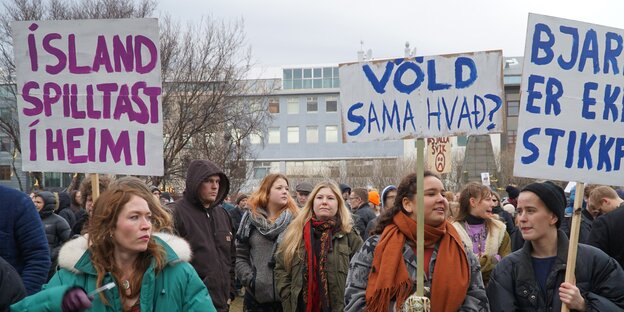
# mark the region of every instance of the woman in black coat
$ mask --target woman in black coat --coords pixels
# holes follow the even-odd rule
[[[491,311],[542,311],[544,307],[549,307],[554,311],[560,311],[562,304],[566,304],[570,310],[593,311],[622,311],[624,307],[624,272],[617,262],[600,250],[591,246],[579,244],[575,274],[576,284],[564,282],[568,249],[568,237],[559,229],[566,201],[562,190],[550,182],[528,184],[519,195],[517,205],[519,228],[526,243],[521,249],[502,259],[491,274],[487,290]]]

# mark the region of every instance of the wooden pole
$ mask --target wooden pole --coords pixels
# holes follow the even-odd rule
[[[577,183],[576,188],[574,205],[574,209],[571,222],[571,226],[569,246],[566,265],[565,282],[575,284],[575,271],[577,254],[579,234],[581,219],[582,204],[584,196],[584,183]],[[561,312],[569,312],[569,308],[566,304],[562,304]]]
[[[100,194],[99,185],[99,174],[95,173],[90,175],[92,187],[92,201],[95,202],[97,198],[98,198]]]
[[[416,296],[424,297],[424,180],[424,150],[425,142],[423,138],[418,138],[416,143],[417,151],[417,247],[417,282]]]

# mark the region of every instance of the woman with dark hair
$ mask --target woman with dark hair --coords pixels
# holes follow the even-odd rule
[[[345,293],[345,311],[400,311],[406,299],[416,291],[416,248],[417,210],[422,209],[424,214],[425,251],[424,268],[425,279],[424,283],[425,295],[431,299],[431,311],[447,312],[460,310],[473,311],[488,311],[488,301],[480,274],[478,261],[470,249],[466,248],[454,227],[446,221],[447,199],[443,196],[444,188],[439,178],[427,170],[424,175],[424,207],[417,207],[417,174],[410,174],[403,178],[398,187],[395,205],[381,215],[372,236],[368,238],[360,250],[351,260]]]
[[[245,287],[244,311],[282,311],[282,304],[276,288],[273,271],[275,264],[274,254],[283,234],[293,218],[297,215],[298,209],[296,204],[289,192],[289,184],[287,178],[282,174],[269,174],[263,180],[258,190],[249,199],[247,205],[249,209],[243,216],[237,233],[236,256],[236,275]]]
[[[339,187],[331,182],[320,182],[312,191],[307,202],[298,215],[290,224],[278,249],[277,260],[275,271],[276,280],[284,311],[307,311],[311,312],[330,311],[344,311],[344,292],[349,260],[362,245],[361,237],[353,230],[353,223],[350,211],[345,205]]]
[[[81,236],[64,244],[59,254],[59,270],[41,292],[26,298],[12,306],[13,311],[80,311],[90,307],[89,311],[216,311],[205,287],[190,264],[190,248],[184,240],[170,234],[153,232],[171,229],[171,217],[164,212],[145,184],[137,178],[125,177],[114,183],[98,198],[93,207],[88,228],[88,236]],[[91,297],[86,294],[111,283],[117,286]]]
[[[492,193],[489,187],[476,182],[470,182],[464,186],[460,194],[460,208],[453,224],[466,246],[476,254],[480,261],[482,277],[486,286],[489,280],[489,275],[499,261],[511,252],[511,242],[504,223],[493,216],[493,210]]]

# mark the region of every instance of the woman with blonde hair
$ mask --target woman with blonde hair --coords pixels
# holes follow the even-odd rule
[[[249,209],[243,216],[237,233],[236,250],[236,275],[245,287],[244,311],[282,311],[282,304],[276,288],[273,271],[275,266],[275,251],[286,229],[299,210],[289,191],[289,183],[287,177],[282,174],[269,174],[263,180],[258,190],[254,192],[247,202]]]
[[[460,208],[453,224],[465,244],[479,258],[483,280],[486,286],[491,272],[500,260],[511,252],[511,245],[510,238],[506,230],[505,224],[493,215],[493,211],[492,192],[489,187],[475,182],[471,182],[465,185],[461,192],[459,202]]]
[[[289,226],[278,249],[275,273],[278,290],[281,298],[284,311],[343,311],[344,305],[344,290],[350,259],[361,246],[362,242],[360,237],[353,229],[352,217],[342,198],[340,190],[337,185],[331,182],[321,182],[313,190],[306,204]]]
[[[144,183],[133,177],[125,177],[114,183],[95,201],[88,226],[88,235],[79,237],[66,243],[59,252],[59,264],[61,268],[44,287],[42,291],[19,302],[11,308],[16,311],[80,311],[90,307],[89,311],[216,311],[205,286],[189,263],[191,252],[188,243],[182,239],[170,234],[155,232],[171,228],[171,218],[160,206]],[[111,283],[117,287],[108,288],[91,297],[86,294]]]

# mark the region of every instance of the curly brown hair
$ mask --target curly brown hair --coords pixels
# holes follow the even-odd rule
[[[114,253],[115,242],[112,233],[115,229],[120,213],[126,204],[135,196],[142,198],[146,201],[152,214],[153,221],[152,232],[156,232],[164,228],[171,228],[171,216],[166,215],[145,184],[137,178],[131,177],[124,177],[109,186],[95,202],[88,227],[89,250],[91,254],[91,260],[97,273],[96,287],[101,287],[106,272],[111,272],[119,284],[121,276],[120,269],[116,267]],[[135,272],[145,272],[153,260],[155,261],[155,270],[157,275],[166,265],[166,255],[162,246],[155,241],[153,236],[148,243],[147,250],[140,253],[134,265]],[[139,290],[142,282],[143,274],[136,274],[130,278],[131,290]],[[121,297],[134,297],[137,293],[133,293],[129,296],[121,290]],[[102,292],[99,297],[107,305],[109,304]]]
[[[389,209],[384,209],[378,218],[377,224],[370,234],[372,235],[381,234],[386,226],[392,223],[395,215],[404,210],[403,203],[404,198],[412,199],[417,194],[417,183],[418,177],[416,173],[410,173],[402,179],[397,188],[397,193],[394,206]],[[439,177],[430,171],[424,171],[424,177],[434,177],[439,179]]]
[[[87,201],[87,197],[92,195],[92,184],[90,175],[86,175],[79,185],[79,190],[81,194],[81,207],[84,209]],[[99,175],[98,180],[99,178],[99,186],[100,194],[104,192],[108,187],[112,180],[111,176],[105,175]]]

